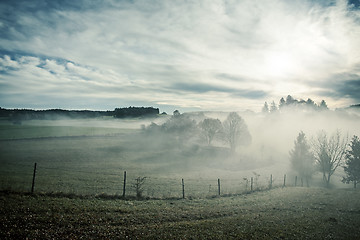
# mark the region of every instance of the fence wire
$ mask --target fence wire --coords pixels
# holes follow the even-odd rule
[[[155,198],[200,198],[221,195],[241,194],[247,192],[267,189],[284,185],[284,177],[286,181],[286,176],[262,176],[258,175],[246,176],[237,179],[229,178],[224,178],[220,179],[214,178],[173,178],[169,177],[145,176],[140,187],[138,182],[139,176],[128,172],[126,177],[125,192],[125,197],[136,196]],[[36,169],[34,192],[57,192],[90,195],[95,195],[102,194],[124,196],[124,171],[113,169],[102,168],[93,170],[59,167],[44,166],[38,165]],[[2,169],[0,178],[1,190],[31,191],[33,175],[33,166],[19,163],[14,167]],[[288,185],[294,185],[294,181],[288,181]]]

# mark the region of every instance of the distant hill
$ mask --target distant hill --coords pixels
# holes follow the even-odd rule
[[[127,118],[157,116],[159,113],[159,109],[151,107],[131,107],[127,108],[117,108],[112,111],[102,111],[80,110],[75,110],[53,109],[44,110],[22,109],[10,109],[0,108],[0,118],[7,118],[15,123],[19,123],[24,120],[55,120],[61,118],[93,118],[104,117]]]

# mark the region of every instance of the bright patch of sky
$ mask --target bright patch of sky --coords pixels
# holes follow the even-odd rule
[[[289,94],[296,98],[312,98],[316,103],[325,99],[330,108],[343,107],[360,102],[360,4],[358,0],[345,1],[305,0],[288,1],[284,0],[262,1],[251,0],[155,1],[138,0],[130,1],[34,1],[0,1],[0,107],[17,108],[38,108],[100,109],[110,110],[116,107],[139,106],[150,106],[159,107],[161,111],[219,110],[228,111],[251,110],[260,111],[264,101],[276,101]]]

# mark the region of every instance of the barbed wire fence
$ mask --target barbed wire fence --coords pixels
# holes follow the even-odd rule
[[[9,163],[16,166],[10,170],[3,172],[6,176],[1,177],[1,190],[9,190],[36,193],[58,193],[84,195],[100,195],[117,196],[120,198],[155,198],[161,199],[176,198],[202,198],[219,196],[234,195],[266,190],[277,187],[294,186],[301,186],[297,177],[292,180],[286,179],[286,175],[280,176],[263,176],[254,172],[251,176],[245,176],[237,178],[180,178],[149,176],[141,176],[124,171],[118,171],[118,173],[104,171],[104,168],[97,171],[92,171],[62,167],[43,166],[34,162],[34,165],[17,163]]]

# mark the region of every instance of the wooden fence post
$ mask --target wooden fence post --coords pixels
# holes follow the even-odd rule
[[[124,171],[124,175],[123,186],[123,198],[125,198],[126,188],[126,171]]]
[[[250,188],[252,192],[253,190],[253,177],[251,177],[251,185]]]
[[[272,187],[272,173],[270,176],[270,180],[269,189],[273,188]]]
[[[218,193],[219,197],[221,194],[220,181],[220,179],[218,179]]]
[[[287,186],[286,185],[286,173],[284,176],[283,187]]]
[[[297,176],[295,176],[295,188],[297,185]]]
[[[31,193],[35,192],[34,191],[35,183],[36,171],[37,163],[35,163],[34,166],[33,175],[32,184]]]
[[[185,198],[185,192],[184,183],[184,179],[182,179],[182,194],[184,200]]]

